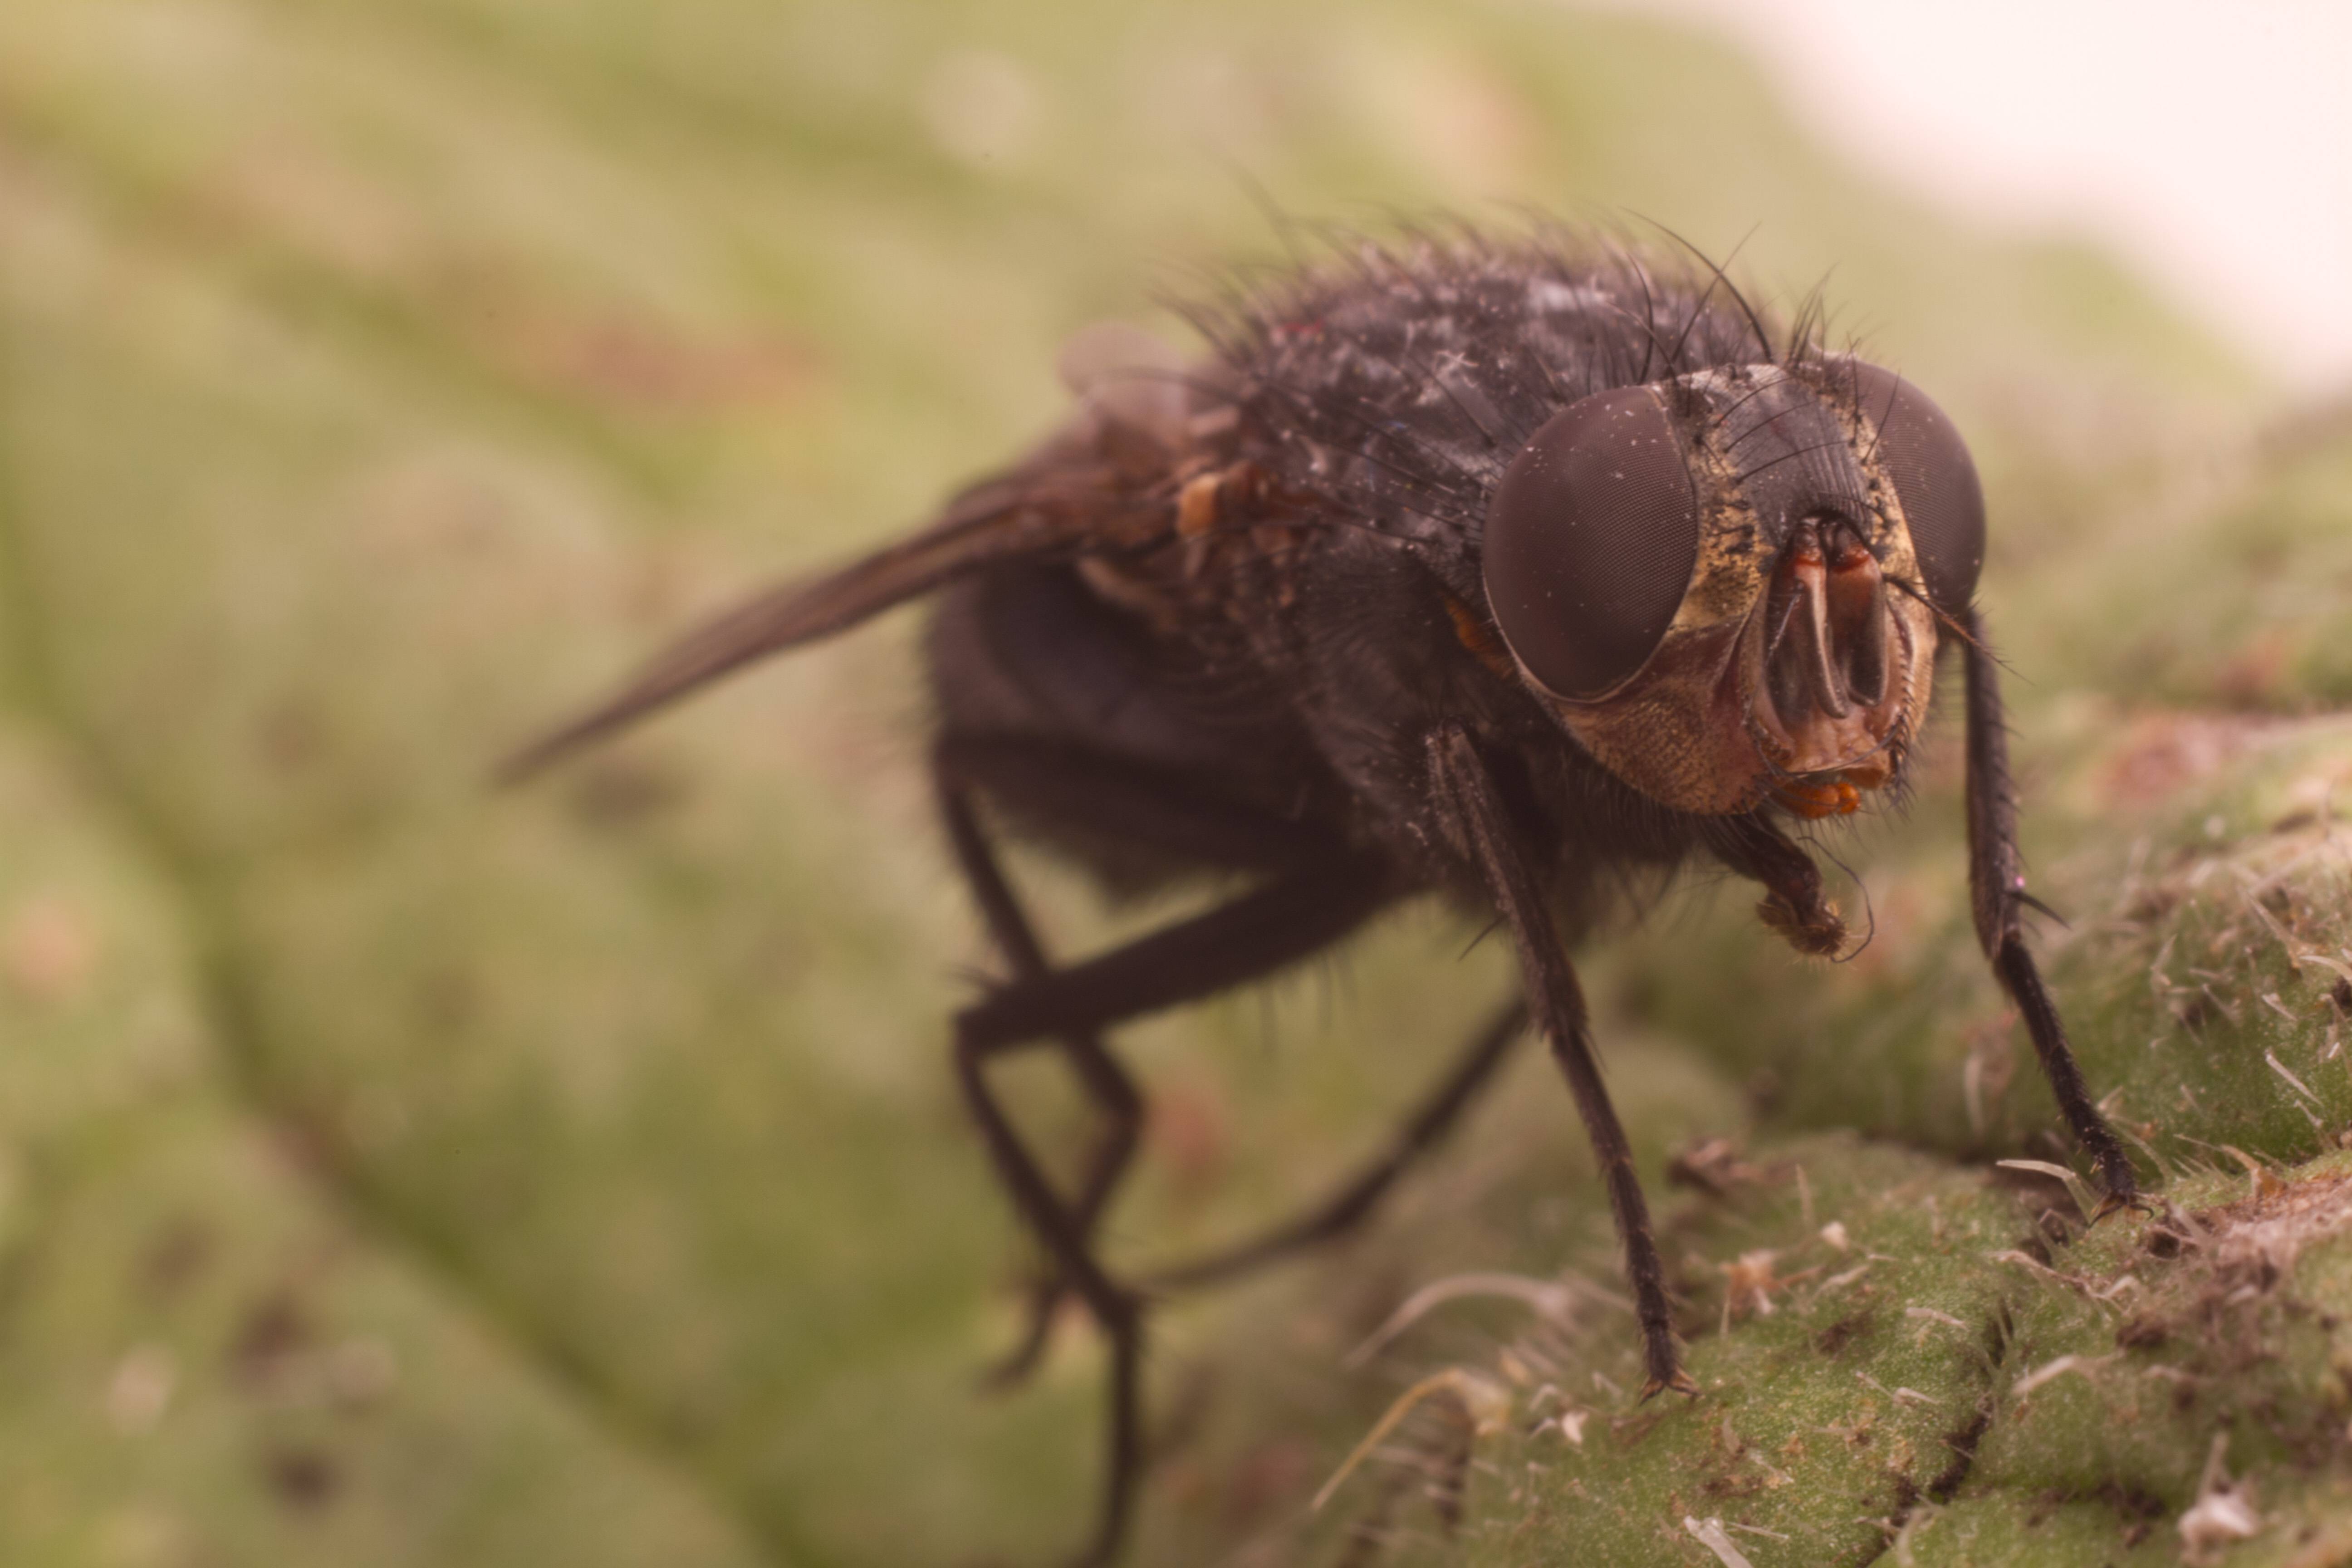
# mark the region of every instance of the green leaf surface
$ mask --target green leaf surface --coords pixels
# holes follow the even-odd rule
[[[1096,1487],[1100,1355],[1074,1319],[1029,1388],[983,1397],[977,1373],[1014,1339],[1026,1256],[950,1090],[941,1021],[984,959],[930,825],[911,628],[895,622],[762,672],[528,792],[491,793],[490,762],[695,616],[782,572],[885,538],[1055,418],[1057,341],[1281,250],[1255,188],[1310,219],[1442,206],[1502,223],[1515,200],[1614,222],[1640,212],[1722,254],[1784,305],[1831,269],[1839,316],[1962,418],[1997,512],[1987,597],[2011,661],[2036,885],[2074,924],[2043,934],[2086,1060],[2184,1214],[2280,1203],[2223,1145],[2326,1203],[2352,1082],[2336,1046],[2344,873],[2331,794],[2352,745],[2336,720],[2345,443],[2323,419],[2258,443],[2256,381],[2097,254],[1970,233],[1822,156],[1735,52],[1681,30],[1531,3],[1136,6],[381,0],[16,0],[0,10],[0,1562],[949,1563],[1047,1560],[1077,1538]],[[2307,1221],[2254,1297],[2212,1247],[2144,1264],[2145,1215],[2077,1236],[2050,1183],[1992,1182],[1988,1161],[2063,1159],[2027,1049],[1973,952],[1950,758],[1927,768],[1911,817],[1849,845],[1877,921],[1871,949],[1837,969],[1794,961],[1726,889],[1686,889],[1591,963],[1612,1083],[1651,1180],[1703,1135],[1746,1140],[1743,1182],[1662,1207],[1702,1397],[1640,1409],[1606,1221],[1565,1095],[1536,1051],[1363,1239],[1156,1318],[1155,1451],[1138,1562],[1706,1561],[1682,1519],[1722,1519],[1758,1568],[1908,1552],[1916,1563],[2168,1561],[2220,1431],[2266,1523],[2242,1560],[2286,1563],[2338,1527],[2340,1241]],[[1118,1268],[1195,1251],[1307,1200],[1364,1156],[1506,984],[1508,954],[1434,911],[1407,912],[1310,973],[1121,1033],[1154,1101],[1144,1168],[1109,1226]],[[1404,1388],[1444,1372],[1503,1392],[1511,1419],[1473,1444],[1436,1404],[1399,1428],[1402,1453],[1470,1459],[1453,1545],[1425,1492],[1449,1474],[1376,1457],[1316,1516],[1305,1503]],[[1179,907],[1108,910],[1054,868],[1023,864],[1057,951],[1091,949]],[[1347,1359],[1422,1285],[1510,1273],[1573,1299],[1547,1316],[1509,1295],[1449,1300],[1352,1367]],[[1067,1084],[1013,1069],[1024,1122],[1074,1162],[1087,1123]],[[2116,1348],[2126,1313],[2160,1316],[2171,1351]]]

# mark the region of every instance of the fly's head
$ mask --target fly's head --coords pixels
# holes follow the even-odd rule
[[[1930,697],[1938,617],[1965,611],[1984,554],[1984,505],[1973,463],[1954,426],[1932,402],[1892,373],[1848,357],[1825,357],[1795,363],[1720,367],[1586,396],[1541,426],[1496,484],[1486,515],[1482,565],[1489,604],[1521,676],[1586,749],[1636,788],[1679,811],[1723,815],[1773,805],[1811,818],[1846,814],[1898,776]]]

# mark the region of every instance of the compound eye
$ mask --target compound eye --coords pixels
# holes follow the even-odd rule
[[[1849,373],[1864,419],[1875,429],[1874,458],[1895,488],[1906,521],[1927,595],[1934,606],[1954,616],[1965,609],[1974,591],[1985,553],[1986,517],[1981,486],[1973,461],[1956,426],[1938,406],[1909,383],[1880,367],[1853,361]]]
[[[1489,503],[1484,538],[1484,577],[1490,605],[1511,651],[1538,683],[1555,695],[1577,700],[1601,697],[1636,673],[1660,645],[1689,586],[1699,543],[1699,501],[1682,441],[1656,389],[1636,385],[1597,394],[1575,403],[1543,425],[1506,470]]]

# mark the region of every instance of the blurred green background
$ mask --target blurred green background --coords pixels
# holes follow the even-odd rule
[[[527,792],[489,794],[488,763],[709,606],[895,532],[1055,419],[1057,342],[1105,316],[1168,326],[1154,301],[1279,251],[1265,206],[1366,224],[1437,205],[1501,225],[1525,202],[1573,217],[1671,224],[1785,306],[1828,274],[1836,326],[1927,385],[1970,433],[1994,499],[1991,612],[2017,670],[2029,783],[2049,784],[2037,850],[2101,908],[2137,834],[2200,841],[2245,735],[2342,696],[2346,468],[2340,425],[2262,444],[2278,404],[2257,375],[2086,247],[1969,233],[1807,143],[1740,56],[1694,33],[1528,0],[1120,5],[563,0],[12,0],[0,9],[0,1563],[951,1564],[1046,1561],[1076,1540],[1095,1488],[1098,1355],[1075,1322],[1031,1389],[983,1398],[975,1376],[1013,1337],[1024,1249],[950,1091],[941,1019],[987,958],[945,868],[917,764],[924,717],[907,616],[767,669]],[[2032,1065],[1987,1091],[1985,1031],[2007,1028],[1958,914],[1957,804],[1947,758],[1908,826],[1864,831],[1881,944],[1848,971],[1804,966],[1705,889],[1597,961],[1613,1079],[1652,1167],[1693,1135],[1859,1127],[1889,1142],[1813,1145],[1819,1190],[1885,1199],[1897,1145],[1956,1211],[2014,1204],[1973,1173],[1992,1153],[2051,1154]],[[1535,1059],[1362,1246],[1167,1314],[1150,1371],[1158,1448],[1139,1561],[1288,1563],[1356,1549],[1303,1502],[1400,1387],[1499,1326],[1364,1374],[1339,1359],[1407,1290],[1454,1268],[1614,1268],[1567,1099]],[[1122,1033],[1155,1100],[1144,1173],[1111,1226],[1122,1263],[1189,1250],[1305,1199],[1367,1148],[1506,983],[1505,953],[1422,911],[1303,977]],[[2326,1142],[2255,1060],[2262,1103],[2233,1108],[2221,1066],[2196,1134],[2285,1162]],[[1867,1553],[1876,1469],[1798,1510],[1821,1542],[1745,1538],[1758,1565]],[[1595,1471],[1623,1561],[1707,1562],[1677,1509]],[[1473,1510],[1542,1561],[1575,1562],[1592,1523],[1496,1494]],[[1052,868],[1024,865],[1066,950],[1166,913],[1105,910]],[[2116,738],[2159,707],[2240,715],[2145,741],[2156,785],[2114,785]],[[1041,1137],[1075,1152],[1085,1122],[1051,1072],[1014,1073]],[[2165,1510],[2195,1497],[2203,1427],[2147,1463]],[[2085,1041],[2104,1086],[2137,1071],[2138,1016]],[[2276,794],[2347,751],[2296,729],[2306,749],[2242,787]],[[1393,1554],[1447,1552],[1426,1511],[1385,1537]],[[1709,1263],[1683,1281],[1703,1326],[1725,1287]],[[1709,1258],[1756,1243],[1694,1226]],[[2066,952],[2095,998],[2102,956]]]

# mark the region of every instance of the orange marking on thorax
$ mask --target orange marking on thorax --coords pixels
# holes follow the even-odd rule
[[[1502,647],[1486,624],[1470,606],[1450,593],[1444,593],[1444,599],[1458,639],[1464,647],[1497,676],[1510,679],[1516,673],[1515,664],[1507,651]]]
[[[1224,475],[1213,472],[1197,475],[1186,483],[1179,493],[1176,525],[1179,537],[1192,541],[1205,536],[1217,525],[1220,509],[1220,492]]]

